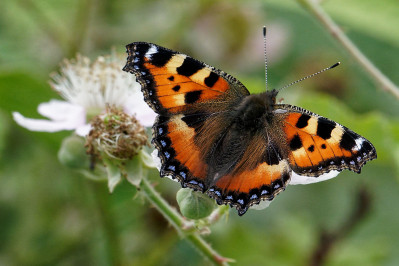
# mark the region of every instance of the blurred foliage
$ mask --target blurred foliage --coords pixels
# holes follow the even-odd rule
[[[378,159],[367,164],[360,175],[345,171],[333,180],[306,186],[290,186],[264,211],[250,211],[242,218],[232,211],[228,220],[218,222],[207,239],[222,255],[234,258],[238,265],[307,265],[318,246],[320,233],[338,228],[353,211],[357,193],[361,187],[370,193],[371,210],[329,253],[325,262],[329,265],[399,265],[399,213],[395,204],[399,201],[399,142],[398,101],[390,95],[381,91],[365,73],[320,25],[294,1],[227,1],[192,1],[62,0],[56,1],[2,0],[0,11],[0,265],[73,265],[80,264],[109,265],[117,262],[132,265],[206,265],[200,255],[174,232],[157,212],[135,195],[135,189],[126,182],[116,188],[113,194],[108,193],[106,184],[87,180],[62,166],[57,160],[57,150],[68,133],[33,133],[17,126],[11,119],[11,111],[18,111],[28,117],[39,117],[36,110],[38,103],[60,97],[46,84],[50,73],[57,70],[59,62],[78,53],[93,57],[110,52],[112,47],[123,54],[125,44],[135,41],[150,41],[191,55],[236,76],[254,93],[265,89],[261,26],[268,25],[269,87],[279,87],[341,60],[343,66],[286,89],[279,95],[291,104],[301,106],[349,127],[372,141],[377,149]],[[342,27],[354,42],[394,83],[399,84],[399,3],[395,0],[384,1],[382,6],[378,0],[326,1],[323,6]],[[173,204],[179,185],[168,180],[160,180],[155,170],[152,175],[163,195]]]

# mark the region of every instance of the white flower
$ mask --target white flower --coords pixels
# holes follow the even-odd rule
[[[26,118],[17,112],[13,112],[14,120],[20,125],[32,131],[54,132],[64,130],[75,130],[78,135],[83,136],[87,135],[90,130],[90,126],[87,119],[94,116],[105,110],[107,106],[114,106],[120,108],[129,115],[134,115],[143,126],[147,127],[153,124],[156,115],[148,106],[144,101],[140,89],[140,85],[136,80],[134,76],[121,70],[125,60],[113,54],[109,56],[100,57],[92,64],[88,58],[78,55],[76,59],[69,60],[65,60],[61,66],[60,74],[53,75],[53,79],[50,83],[53,89],[57,91],[66,101],[54,100],[45,103],[41,103],[38,107],[38,112],[43,116],[49,119],[36,119]]]

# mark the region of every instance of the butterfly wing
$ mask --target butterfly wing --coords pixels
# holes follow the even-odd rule
[[[195,108],[206,105],[220,108],[250,93],[238,80],[224,72],[188,56],[151,43],[138,42],[127,45],[127,50],[128,54],[127,63],[123,70],[135,74],[142,86],[142,90],[144,94],[145,100],[158,114],[170,115],[191,111]]]
[[[215,180],[208,192],[211,197],[215,198],[218,204],[229,204],[236,207],[239,215],[243,215],[253,205],[258,204],[263,200],[271,201],[280,192],[284,190],[290,179],[291,171],[288,160],[284,159],[282,151],[277,143],[271,139],[267,139],[261,131],[251,136],[247,142],[243,141],[239,143],[237,149],[244,147],[244,151],[241,155],[239,161],[235,164],[234,168]]]
[[[349,129],[335,122],[299,107],[287,105],[277,105],[276,110],[283,123],[283,130],[285,134],[285,142],[287,143],[288,159],[292,170],[298,175],[303,176],[314,177],[314,183],[319,178],[325,178],[329,172],[329,177],[333,177],[341,171],[345,169],[360,173],[362,167],[367,161],[375,159],[377,157],[375,148],[368,140]]]
[[[153,110],[159,114],[153,128],[153,142],[158,150],[162,163],[161,176],[171,176],[178,179],[183,186],[188,186],[198,190],[204,191],[208,189],[208,185],[206,181],[208,169],[205,156],[217,138],[229,124],[229,117],[225,111],[232,107],[242,98],[249,94],[248,90],[237,80],[224,72],[183,54],[149,43],[138,42],[127,45],[128,54],[127,63],[123,70],[134,74],[141,85],[145,100]]]

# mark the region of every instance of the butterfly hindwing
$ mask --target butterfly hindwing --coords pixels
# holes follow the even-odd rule
[[[375,149],[369,141],[351,130],[335,122],[306,110],[298,107],[287,105],[282,105],[277,108],[280,108],[287,111],[284,115],[284,122],[283,129],[286,135],[286,142],[288,146],[288,157],[292,170],[300,175],[317,177],[325,173],[335,170],[340,171],[346,169],[360,173],[361,167],[368,161],[376,158],[376,154]]]
[[[207,166],[204,161],[200,148],[195,143],[195,129],[188,126],[184,121],[184,116],[180,114],[179,115],[167,116],[158,116],[153,128],[153,142],[158,150],[158,154],[162,161],[161,176],[171,176],[174,178],[178,178],[179,182],[185,187],[188,186],[201,191],[205,191],[205,181],[207,174]]]
[[[267,200],[271,201],[278,193],[284,190],[290,179],[291,173],[288,161],[283,158],[282,152],[276,144],[270,140],[268,143],[263,134],[256,134],[251,137],[249,142],[245,144],[245,150],[240,159],[235,165],[233,170],[224,175],[215,181],[211,186],[208,193],[211,197],[215,198],[218,204],[230,204],[236,207],[239,215],[245,214],[249,207],[255,204],[259,204],[261,200]]]

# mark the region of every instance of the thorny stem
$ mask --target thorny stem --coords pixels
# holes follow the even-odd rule
[[[232,260],[221,256],[196,232],[187,231],[183,230],[185,222],[184,218],[172,207],[168,204],[144,177],[141,182],[140,187],[141,191],[144,195],[155,207],[171,224],[175,229],[181,237],[183,237],[202,253],[209,261],[216,265],[228,265],[228,262],[232,261]]]
[[[399,100],[399,88],[387,77],[368,59],[344,33],[339,27],[331,18],[321,7],[316,1],[312,0],[296,0],[303,6],[308,10],[319,20],[320,20],[334,38],[338,40],[349,53],[374,79],[381,87],[383,90],[388,92],[392,94]]]

